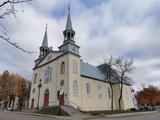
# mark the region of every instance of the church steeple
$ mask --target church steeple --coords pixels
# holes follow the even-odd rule
[[[47,30],[47,25],[46,23],[46,27],[44,36],[42,44],[40,48],[40,56],[38,57],[41,57],[47,53],[49,49],[48,44]]]
[[[72,23],[70,13],[70,5],[68,5],[68,13],[66,26],[66,30],[72,30]]]
[[[75,32],[72,27],[72,23],[70,13],[70,5],[68,5],[68,13],[66,27],[64,31],[63,30],[64,38],[64,43],[69,42],[74,42],[74,38]]]
[[[63,31],[64,39],[63,44],[57,48],[59,48],[59,51],[64,52],[69,52],[73,53],[77,55],[79,55],[79,46],[75,44],[74,38],[75,32],[73,29],[72,24],[70,12],[70,5],[68,5],[68,12],[66,26],[65,30]]]
[[[47,25],[46,23],[46,28],[43,40],[42,45],[42,47],[48,47],[48,42],[47,29]]]

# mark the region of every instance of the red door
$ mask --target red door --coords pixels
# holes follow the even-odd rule
[[[49,94],[45,94],[44,97],[44,107],[48,107],[49,103]]]
[[[31,108],[34,108],[34,99],[32,99],[31,106]]]
[[[60,105],[64,105],[64,92],[63,95],[60,95]]]

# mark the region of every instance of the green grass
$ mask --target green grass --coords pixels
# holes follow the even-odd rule
[[[42,108],[41,110],[34,112],[40,114],[53,115],[59,115],[58,112],[58,108],[56,107],[52,107],[54,108]],[[67,113],[62,110],[60,110],[60,116],[69,116]]]

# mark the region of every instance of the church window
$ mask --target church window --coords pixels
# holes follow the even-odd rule
[[[63,86],[64,84],[64,80],[61,80],[60,82],[60,86]]]
[[[73,83],[73,95],[78,95],[78,84],[77,80],[74,80]]]
[[[101,85],[99,85],[97,89],[98,93],[98,98],[100,98],[100,100],[103,96],[103,93]]]
[[[87,96],[90,96],[91,94],[91,87],[89,83],[87,83],[86,86],[86,92]]]
[[[73,73],[77,73],[77,61],[75,60],[73,60],[72,65],[72,71]]]
[[[35,93],[35,89],[34,87],[32,92]]]
[[[47,79],[47,70],[45,70],[44,75],[44,83],[46,83]]]
[[[52,68],[50,67],[48,67],[46,71],[45,69],[44,82],[45,83],[47,83],[51,81],[52,72]]]
[[[50,61],[52,57],[53,56],[49,56],[48,59],[48,61]]]
[[[64,74],[65,72],[65,63],[63,61],[61,64],[61,72],[59,73]]]
[[[37,73],[35,73],[34,78],[34,84],[36,84],[37,77]]]
[[[110,88],[108,86],[108,95],[110,99],[111,97],[112,93]]]

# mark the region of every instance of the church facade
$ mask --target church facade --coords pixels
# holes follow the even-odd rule
[[[120,93],[120,84],[118,80],[113,81],[113,93],[112,92],[108,81],[105,76],[98,67],[86,63],[81,60],[79,50],[80,47],[76,44],[74,39],[75,33],[72,27],[71,17],[70,14],[70,9],[68,12],[66,27],[63,32],[64,38],[63,44],[60,46],[58,51],[55,51],[48,47],[47,26],[42,44],[40,48],[40,54],[37,60],[35,60],[35,65],[33,69],[33,77],[31,91],[30,96],[29,107],[32,108],[47,107],[59,105],[68,105],[73,107],[82,111],[94,111],[107,110],[111,110],[111,99],[112,93],[113,95],[113,109],[118,111],[118,100]],[[134,102],[135,97],[130,84],[125,83],[123,88],[122,109],[126,110],[135,107]]]

